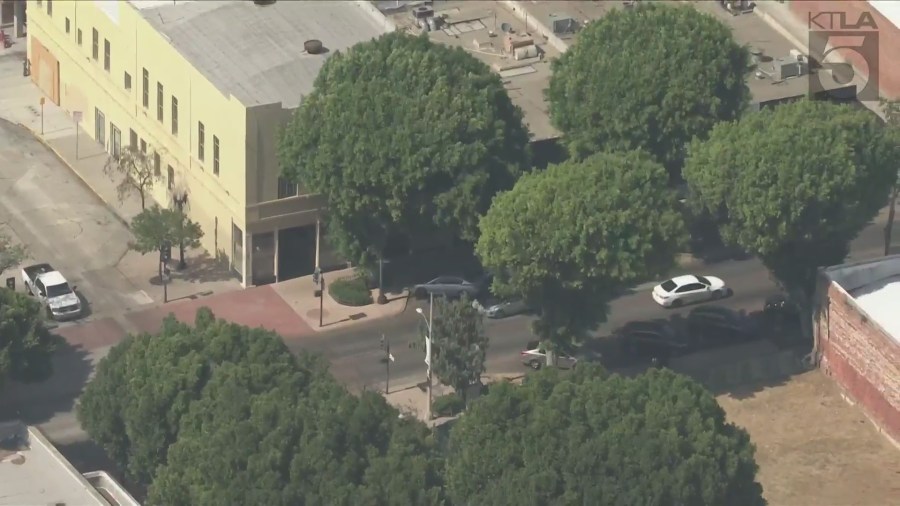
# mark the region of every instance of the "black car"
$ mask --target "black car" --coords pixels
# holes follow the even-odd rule
[[[721,306],[703,306],[692,310],[688,315],[685,323],[686,331],[695,339],[699,341],[706,347],[713,347],[734,344],[754,339],[758,334],[758,326],[756,320],[745,313],[740,312]]]
[[[648,359],[663,364],[667,363],[668,359],[688,353],[693,350],[694,344],[686,336],[684,332],[667,321],[657,320],[638,322],[632,322],[619,329],[616,334],[622,341],[625,351],[634,358]]]
[[[800,313],[798,306],[783,295],[774,295],[766,299],[763,313],[768,323],[777,327],[792,325],[799,325]]]

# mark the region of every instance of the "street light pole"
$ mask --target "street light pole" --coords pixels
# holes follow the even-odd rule
[[[320,274],[319,278],[320,282],[320,294],[319,298],[320,300],[319,323],[320,329],[323,325],[323,311],[324,293],[325,285],[324,274]]]
[[[416,312],[425,319],[427,328],[426,345],[426,354],[427,376],[426,380],[427,390],[427,405],[426,418],[429,422],[432,418],[432,352],[433,304],[434,298],[433,293],[429,293],[429,315],[426,320],[424,314],[421,308],[416,308]]]

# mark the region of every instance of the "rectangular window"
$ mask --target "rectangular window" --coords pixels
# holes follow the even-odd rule
[[[99,33],[95,27],[92,31],[92,56],[95,61],[99,59]]]
[[[220,159],[220,154],[219,141],[218,137],[214,135],[213,138],[213,172],[215,175],[219,175]]]
[[[157,85],[157,117],[158,121],[162,122],[164,118],[164,114],[163,110],[164,106],[164,88],[162,84],[158,82]]]
[[[52,16],[53,12],[53,7],[52,0],[47,0],[47,12],[49,16]]]
[[[121,152],[121,131],[112,123],[110,123],[111,131],[111,154],[114,159],[119,159]]]
[[[67,34],[70,33],[70,20],[67,16],[65,19],[65,31]]]
[[[204,161],[205,157],[205,128],[203,122],[198,122],[198,157],[200,161]]]
[[[174,171],[173,167],[171,165],[167,166],[167,187],[170,191],[174,189]]]
[[[173,135],[178,135],[178,101],[176,97],[172,95],[171,104],[171,112],[172,116],[171,121],[171,129]]]
[[[77,37],[76,37],[78,46],[81,46],[83,41],[82,35],[82,31],[81,29],[77,29],[76,32]]]
[[[136,132],[132,129],[130,129],[129,146],[131,149],[136,150],[138,147],[138,137]]]
[[[102,147],[106,148],[105,121],[105,117],[103,113],[97,108],[95,108],[95,139]]]
[[[132,88],[132,81],[131,76],[128,72],[124,72],[124,86],[126,90],[131,90]]]
[[[160,155],[154,151],[153,156],[153,166],[154,174],[158,176],[161,172],[160,173],[161,162]]]
[[[145,140],[141,138],[140,143],[140,149],[141,153],[146,155],[147,151],[147,144]]]
[[[109,73],[111,66],[111,47],[109,41],[106,39],[104,39],[104,69]]]
[[[281,199],[296,196],[298,193],[298,185],[282,177],[278,177],[278,199]]]
[[[142,81],[143,107],[148,109],[149,105],[149,72],[145,67],[143,70]]]

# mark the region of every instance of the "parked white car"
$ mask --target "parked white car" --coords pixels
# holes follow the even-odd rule
[[[22,270],[21,277],[26,290],[29,294],[38,298],[52,319],[60,321],[79,317],[83,313],[80,299],[75,291],[76,287],[70,286],[65,278],[49,264],[44,263],[26,267]]]
[[[652,292],[652,296],[655,302],[666,308],[677,307],[688,304],[718,299],[728,296],[731,292],[720,278],[711,276],[683,275],[665,281],[655,286]]]

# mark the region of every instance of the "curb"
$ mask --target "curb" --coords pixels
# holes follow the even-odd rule
[[[78,178],[104,205],[112,214],[126,229],[130,230],[130,225],[118,212],[114,206],[106,201],[94,187],[72,165],[72,164],[61,155],[58,150],[51,145],[33,130],[20,122],[16,124],[31,133],[33,137],[53,153],[56,157],[59,160],[75,174]]]

